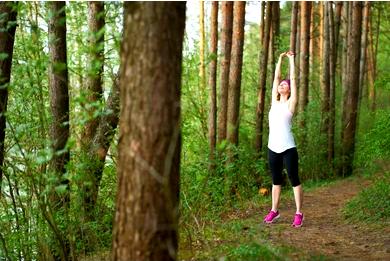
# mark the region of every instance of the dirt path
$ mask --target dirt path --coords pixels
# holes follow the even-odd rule
[[[371,226],[354,225],[346,223],[342,215],[341,210],[347,201],[368,185],[368,181],[361,182],[357,179],[353,180],[348,179],[338,182],[333,185],[317,189],[313,191],[306,193],[304,197],[304,211],[305,217],[304,226],[298,229],[290,227],[294,213],[294,202],[290,201],[281,206],[280,212],[281,216],[277,224],[268,225],[264,225],[269,233],[269,238],[274,244],[278,245],[282,244],[296,247],[309,255],[323,255],[329,257],[330,260],[390,260],[390,227],[375,229]],[[299,260],[298,256],[292,256],[292,260]]]

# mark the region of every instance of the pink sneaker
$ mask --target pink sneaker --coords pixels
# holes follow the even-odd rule
[[[271,210],[264,219],[264,223],[270,224],[271,223],[275,222],[280,216],[279,211],[275,211],[277,212]]]
[[[293,223],[292,224],[293,227],[301,227],[303,223],[304,217],[302,213],[300,214],[295,214]]]

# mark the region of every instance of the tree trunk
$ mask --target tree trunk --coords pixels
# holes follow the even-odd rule
[[[323,26],[323,34],[322,41],[323,45],[321,49],[323,50],[322,57],[322,65],[321,94],[322,92],[321,106],[322,116],[321,133],[327,135],[326,144],[328,140],[329,120],[329,114],[330,110],[329,106],[330,102],[330,78],[329,73],[330,65],[329,67],[330,59],[330,54],[329,49],[330,51],[329,32],[329,7],[328,3],[324,3],[323,14],[322,18],[323,18],[322,24]],[[325,159],[327,159],[328,151],[322,150]]]
[[[66,171],[65,167],[69,159],[69,151],[65,147],[67,141],[69,136],[69,105],[68,82],[67,56],[66,47],[66,43],[65,2],[60,1],[58,2],[50,2],[50,10],[52,14],[49,24],[49,54],[50,60],[49,75],[50,97],[51,110],[53,119],[51,130],[52,147],[54,152],[55,153],[51,162],[51,170],[57,173],[60,183],[68,187],[69,180],[61,177]],[[67,192],[64,197],[58,197],[53,203],[59,206],[69,201],[69,195]]]
[[[242,70],[243,54],[244,36],[245,14],[245,1],[238,1],[234,3],[234,12],[233,29],[231,57],[231,62],[229,74],[229,86],[228,113],[228,117],[227,140],[233,145],[238,146],[239,130],[239,117],[240,101],[241,79]],[[229,157],[230,161],[233,161],[234,155],[233,151],[229,151]]]
[[[166,2],[155,3],[149,2],[125,2],[124,36],[121,51],[120,93],[121,99],[120,134],[118,152],[118,187],[113,236],[113,260],[176,260],[178,247],[179,173],[181,144],[180,117],[180,94],[182,51],[185,23],[185,3],[179,2],[170,3]]]
[[[3,172],[4,151],[4,147],[6,124],[6,118],[8,98],[8,86],[10,82],[11,71],[13,52],[15,36],[16,26],[16,19],[17,15],[16,8],[14,8],[15,2],[0,2],[0,55],[2,56],[0,59],[0,86],[2,86],[0,89],[0,198],[1,196],[1,188]]]
[[[343,138],[342,143],[343,153],[342,157],[343,161],[342,171],[342,175],[345,176],[352,174],[355,143],[356,123],[358,108],[359,86],[360,52],[362,21],[362,2],[351,2],[352,12],[351,32],[350,37],[351,37],[348,41],[348,66],[350,67],[348,71],[347,102],[346,106],[345,121],[342,126]]]
[[[310,18],[311,2],[301,2],[301,11],[300,18],[301,18],[300,22],[301,26],[300,31],[301,31],[300,36],[300,61],[299,65],[300,67],[299,72],[300,70],[299,89],[299,112],[302,113],[305,109],[308,102],[308,74],[309,66],[308,68],[309,56],[309,52],[310,30]],[[304,126],[304,120],[302,117],[301,126]]]
[[[361,101],[363,96],[363,89],[365,76],[366,66],[367,41],[368,31],[368,22],[370,14],[370,2],[366,1],[365,2],[363,9],[363,22],[362,29],[361,50],[360,68],[359,77],[359,97],[358,108],[360,108]]]
[[[88,25],[90,33],[89,44],[90,42],[90,68],[88,69],[87,90],[86,88],[87,100],[86,109],[90,118],[86,124],[85,128],[81,136],[82,149],[86,156],[83,158],[87,161],[86,164],[87,168],[83,170],[85,174],[82,186],[82,190],[84,213],[84,217],[86,221],[90,221],[94,219],[94,212],[96,200],[98,192],[98,184],[97,180],[101,178],[94,176],[99,172],[96,167],[102,168],[105,166],[97,163],[99,161],[96,155],[90,153],[97,144],[94,144],[94,140],[99,124],[99,117],[93,117],[97,110],[95,104],[102,100],[103,90],[102,84],[103,84],[104,50],[104,33],[105,19],[104,2],[88,2]]]
[[[222,59],[221,57],[220,88],[220,94],[218,116],[218,142],[221,142],[226,139],[227,129],[228,88],[229,80],[230,61],[232,40],[232,34],[233,12],[233,2],[222,2],[222,21],[221,44],[221,51]]]
[[[270,44],[271,48],[269,50],[270,54],[270,69],[271,73],[269,82],[272,83],[274,78],[276,59],[277,55],[276,53],[279,49],[279,43],[280,21],[280,2],[278,1],[273,1],[272,3],[271,1],[272,9],[272,16]]]
[[[312,7],[310,13],[310,22],[311,20],[310,27],[310,31],[309,50],[309,79],[312,79],[312,76],[314,72],[314,53],[315,47],[314,34],[315,21],[314,17],[315,9],[316,4],[313,1]]]
[[[267,2],[266,6],[265,19],[264,44],[262,45],[259,57],[260,61],[259,76],[259,85],[258,100],[256,110],[256,115],[255,148],[257,153],[261,156],[262,148],[263,130],[264,108],[266,88],[267,65],[268,63],[268,53],[271,29],[272,9],[271,2]]]
[[[212,4],[211,16],[210,47],[211,59],[209,67],[210,75],[209,81],[210,89],[210,101],[209,124],[209,130],[210,160],[209,168],[212,172],[215,168],[216,139],[217,115],[217,106],[216,85],[217,69],[218,47],[218,1],[213,1]]]
[[[206,86],[205,69],[205,57],[204,59],[205,51],[205,35],[204,16],[204,1],[199,1],[200,7],[199,19],[200,33],[200,39],[199,43],[200,57],[199,74],[200,82],[201,92],[202,96],[204,94],[204,90]]]
[[[90,160],[85,173],[87,176],[87,181],[91,184],[87,185],[83,185],[82,190],[83,190],[82,197],[83,195],[84,215],[85,221],[91,221],[95,220],[95,208],[99,192],[100,182],[102,178],[106,156],[117,127],[119,118],[119,84],[118,79],[114,79],[112,89],[106,103],[105,113],[98,118],[99,124],[86,154],[88,153]]]
[[[264,35],[264,31],[265,15],[265,5],[266,5],[265,1],[262,1],[261,4],[261,9],[260,26],[260,34],[259,38],[260,40],[260,44],[263,45]]]
[[[292,5],[291,23],[291,27],[290,42],[290,50],[295,53],[296,53],[296,45],[297,27],[299,2],[296,1],[292,3],[293,7]]]
[[[338,37],[338,31],[335,30],[335,25],[333,11],[333,7],[331,2],[327,2],[328,6],[328,16],[329,38],[329,117],[328,140],[328,155],[327,160],[330,167],[333,171],[334,164],[333,166],[334,154],[334,144],[335,122],[335,94],[336,84],[335,80],[336,80],[335,76],[336,72],[337,56],[337,46],[335,38],[337,33],[337,39]],[[336,15],[340,15],[341,8],[338,12],[336,9]]]
[[[322,64],[323,58],[323,49],[324,43],[323,45],[324,29],[324,2],[319,1],[321,2],[318,3],[319,11],[319,30],[318,45],[318,49],[319,67],[319,71],[322,72],[323,70],[322,66],[324,65]]]
[[[69,136],[69,105],[68,82],[68,77],[66,43],[66,25],[65,2],[59,1],[57,2],[48,2],[51,14],[48,27],[49,43],[49,70],[50,102],[52,115],[51,134],[53,157],[50,163],[50,170],[56,175],[58,180],[52,188],[51,197],[52,208],[58,211],[65,207],[65,212],[68,207],[70,199],[69,186],[69,180],[63,176],[66,172],[66,165],[69,160],[69,150],[65,147]],[[59,253],[54,253],[55,259],[67,260],[70,253],[69,240],[59,240],[61,245]],[[59,193],[58,187],[65,192]]]
[[[342,102],[341,106],[342,114],[342,118],[341,123],[345,122],[345,113],[346,109],[345,109],[347,101],[347,88],[348,66],[348,50],[349,28],[348,24],[349,18],[349,11],[350,7],[349,2],[345,1],[343,4],[342,21],[343,34],[342,63],[341,79],[342,83],[341,85],[342,87]],[[343,131],[341,131],[341,140],[343,140]]]
[[[375,110],[375,67],[374,50],[373,46],[374,44],[372,34],[372,20],[371,22],[372,17],[370,17],[369,20],[369,24],[368,28],[369,34],[367,55],[368,59],[367,77],[368,85],[368,92],[369,106],[372,112],[373,111]]]
[[[104,2],[92,2],[88,2],[88,26],[90,35],[89,39],[90,47],[89,60],[90,66],[88,69],[87,88],[86,92],[87,94],[87,111],[90,118],[86,124],[81,140],[83,147],[87,147],[90,145],[99,123],[99,119],[93,116],[96,111],[96,102],[101,101],[103,90],[102,85],[103,81],[102,77],[103,73],[104,59],[104,29],[105,23]]]

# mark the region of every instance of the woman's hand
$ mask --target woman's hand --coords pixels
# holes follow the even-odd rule
[[[296,54],[291,51],[289,51],[284,54],[289,58],[294,58],[295,55]]]
[[[287,52],[284,52],[280,54],[279,59],[282,59],[284,55],[285,57],[287,54]]]

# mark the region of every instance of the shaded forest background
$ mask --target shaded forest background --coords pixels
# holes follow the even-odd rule
[[[267,163],[268,110],[270,106],[270,91],[276,57],[283,51],[295,48],[300,88],[306,87],[298,114],[294,120],[294,132],[300,159],[300,176],[304,183],[362,174],[372,175],[379,161],[389,161],[390,133],[389,109],[390,87],[388,52],[390,47],[390,5],[385,2],[354,2],[349,13],[345,13],[346,3],[310,3],[287,2],[281,7],[278,2],[261,4],[261,25],[243,21],[244,10],[251,7],[251,2],[227,6],[224,2],[207,2],[199,38],[194,46],[184,34],[181,73],[181,139],[180,176],[180,218],[178,222],[180,242],[194,241],[203,236],[205,226],[228,209],[236,208],[249,199],[259,203],[265,200],[258,190],[272,187]],[[121,51],[122,35],[126,28],[123,17],[137,11],[141,4],[123,6],[121,2],[44,2],[1,3],[0,8],[0,139],[1,144],[0,257],[6,260],[76,260],[100,251],[111,251],[118,184],[117,172],[120,104],[119,86],[125,89],[120,67],[126,59]],[[233,33],[233,46],[227,47],[225,29],[230,20],[234,32],[242,32],[241,38]],[[225,96],[225,103],[220,101],[224,83],[236,97]],[[220,61],[228,61],[239,70],[235,74],[226,70]],[[225,131],[220,131],[221,110],[226,110]],[[352,8],[360,8],[361,20],[352,20]],[[361,34],[346,36],[346,28],[359,28]],[[357,118],[356,130],[345,117],[355,114]],[[301,33],[308,35],[307,50],[302,49]],[[296,39],[291,41],[294,19],[298,26]],[[333,146],[329,147],[330,128],[334,128]],[[352,48],[355,41],[347,42],[357,36],[361,44]],[[303,12],[307,12],[306,21],[300,20]],[[220,16],[218,20],[212,18],[211,11]],[[332,85],[334,104],[330,105]],[[213,37],[211,32],[218,33],[217,42]],[[211,107],[213,96],[217,106]],[[285,63],[282,75],[287,75]],[[141,25],[139,30],[149,30]],[[361,38],[366,31],[366,41]],[[157,44],[164,40],[155,38]]]

